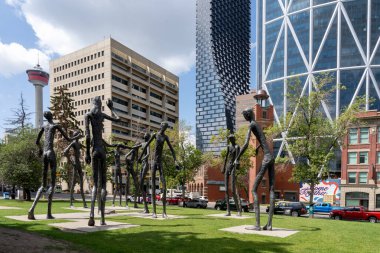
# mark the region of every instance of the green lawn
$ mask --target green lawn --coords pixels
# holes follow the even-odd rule
[[[63,232],[46,224],[51,221],[20,222],[3,217],[9,215],[25,215],[32,202],[27,202],[12,200],[0,200],[0,206],[14,206],[24,208],[20,210],[0,210],[0,226],[14,228],[44,235],[55,239],[66,240],[83,249],[95,252],[191,252],[199,253],[204,252],[300,252],[304,253],[317,252],[327,252],[331,253],[342,252],[380,252],[380,238],[379,234],[380,224],[371,224],[367,222],[360,222],[338,221],[326,219],[319,219],[297,218],[279,215],[275,215],[273,221],[274,227],[294,229],[301,232],[286,238],[281,238],[253,235],[243,235],[220,231],[219,229],[246,224],[254,225],[253,213],[250,214],[252,218],[243,220],[206,217],[207,214],[219,213],[218,211],[210,210],[183,208],[172,206],[168,206],[168,214],[183,215],[189,217],[184,219],[162,220],[156,220],[127,217],[116,217],[105,219],[141,225],[141,226],[133,228],[82,234]],[[57,201],[53,202],[53,213],[73,212],[62,207],[69,207],[68,202]],[[47,202],[40,201],[34,214],[42,214],[46,213]],[[261,220],[263,226],[267,220],[264,213]],[[75,206],[82,206],[78,202]],[[162,212],[159,207],[158,213]]]

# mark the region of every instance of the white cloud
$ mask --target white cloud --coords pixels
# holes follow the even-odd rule
[[[48,0],[6,0],[7,3],[23,13],[27,22],[31,25],[38,40],[38,45],[48,54],[55,53],[66,54],[97,42],[110,35],[117,40],[141,54],[177,74],[190,70],[195,62],[195,0],[118,0],[114,1],[72,0],[58,0],[53,2]]]
[[[4,44],[0,41],[0,53],[1,57],[0,64],[0,75],[6,77],[10,77],[24,72],[25,74],[26,69],[30,68],[36,65],[38,58],[41,66],[47,70],[48,68],[49,56],[39,50],[35,49],[27,49],[18,43]]]

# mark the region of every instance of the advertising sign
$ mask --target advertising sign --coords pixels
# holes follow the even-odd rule
[[[328,179],[322,181],[317,185],[315,187],[314,191],[313,202],[323,202],[324,195],[335,195],[335,200],[338,201],[340,200],[340,188],[339,190],[340,183],[340,179]],[[301,183],[300,192],[300,201],[305,202],[309,202],[310,198],[310,185],[306,183]]]

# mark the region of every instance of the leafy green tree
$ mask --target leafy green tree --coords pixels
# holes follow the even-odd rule
[[[173,188],[180,185],[182,189],[182,196],[185,196],[185,185],[191,181],[192,181],[198,169],[202,164],[204,160],[202,152],[195,147],[189,140],[189,134],[191,131],[191,127],[187,125],[185,121],[181,121],[175,125],[173,129],[167,130],[167,134],[171,142],[174,149],[180,170],[178,172],[170,153],[169,148],[165,146],[164,155],[164,167],[167,184],[167,188]]]
[[[42,170],[42,166],[41,159],[38,157],[39,149],[35,143],[37,136],[36,132],[30,128],[24,128],[24,131],[21,131],[13,136],[9,136],[7,144],[0,146],[0,175],[3,179],[5,183],[21,187],[24,189],[37,189],[40,185]],[[30,192],[27,193],[27,199],[31,200]]]
[[[313,82],[313,88],[309,95],[303,95],[301,82],[299,78],[292,79],[288,83],[288,91],[287,98],[289,106],[288,112],[292,112],[282,119],[282,124],[275,124],[273,128],[268,130],[269,135],[275,136],[283,132],[287,145],[287,151],[293,156],[295,164],[292,175],[292,181],[297,182],[307,182],[310,186],[310,203],[313,203],[314,187],[320,180],[328,177],[328,164],[335,156],[335,152],[343,142],[343,138],[348,132],[349,126],[357,121],[355,116],[361,109],[362,99],[358,99],[352,106],[342,111],[336,119],[329,119],[325,114],[323,109],[324,103],[328,104],[334,99],[333,95],[336,87],[330,84],[335,82],[333,77],[328,74],[320,74]],[[281,162],[289,162],[289,157],[281,158]],[[344,85],[339,88],[344,90]]]

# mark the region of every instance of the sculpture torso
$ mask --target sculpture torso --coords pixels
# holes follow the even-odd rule
[[[57,126],[56,124],[48,122],[43,125],[44,131],[44,138],[45,136],[44,145],[44,152],[50,151],[54,152],[54,137]]]
[[[90,123],[91,123],[92,129],[92,137],[93,149],[100,150],[98,149],[104,150],[103,139],[102,140],[103,124],[104,118],[103,113],[99,110],[95,108],[91,110],[88,114]]]
[[[258,125],[256,121],[252,121],[250,124],[250,129],[252,132],[256,137],[259,143],[260,143],[264,153],[264,159],[267,160],[272,160],[273,158],[270,148],[263,131],[259,124]]]
[[[154,152],[154,160],[157,162],[161,162],[163,149],[167,136],[163,134],[157,133],[156,136],[156,140]]]

